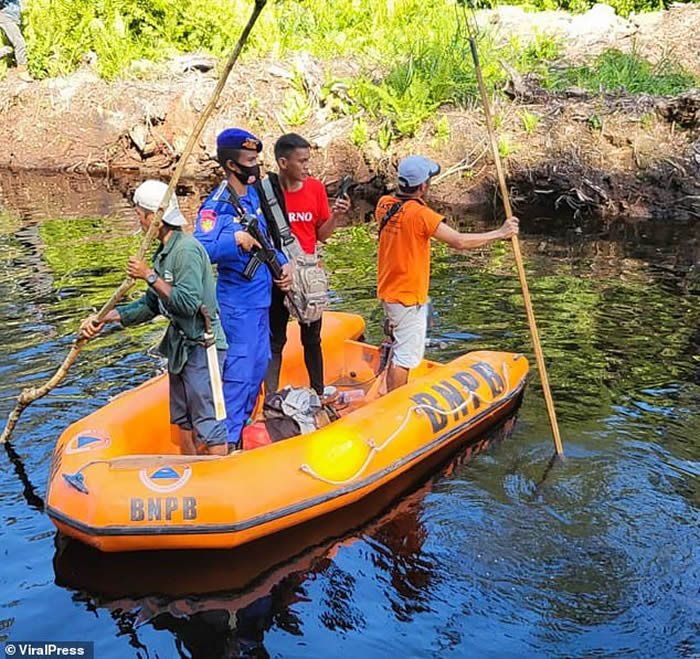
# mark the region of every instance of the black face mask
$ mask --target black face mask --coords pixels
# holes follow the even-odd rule
[[[260,178],[260,165],[257,164],[253,166],[245,166],[236,162],[236,166],[240,169],[240,172],[231,170],[235,177],[243,184],[251,184],[257,182]],[[254,180],[251,181],[251,176]]]

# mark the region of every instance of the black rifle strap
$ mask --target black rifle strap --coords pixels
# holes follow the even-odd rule
[[[230,182],[227,186],[227,190],[229,194],[230,198],[230,202],[234,207],[243,221],[247,213],[242,205],[240,197],[234,189]]]
[[[271,252],[277,261],[276,257],[274,245],[262,244],[262,250],[258,250],[251,255],[251,260],[248,268],[249,272],[248,280],[252,278],[262,263],[266,263],[273,277],[279,276],[274,272],[272,263],[267,258],[261,259],[260,252]],[[241,218],[244,229],[246,225],[245,217],[250,214],[246,213],[243,207],[239,196],[230,184],[226,185],[232,200],[231,203],[238,212]],[[302,316],[289,290],[286,294],[291,305],[295,310],[297,319]],[[259,233],[262,243],[267,243],[267,238],[258,226]],[[251,263],[255,265],[250,268]],[[277,260],[278,265],[281,266]]]
[[[232,185],[228,182],[227,189],[230,198],[228,200],[238,213],[243,228],[246,229],[248,223],[245,217],[249,215],[246,211],[242,204],[240,197],[234,189]],[[256,248],[250,254],[250,260],[243,273],[246,278],[250,280],[254,277],[259,268],[263,263],[263,259]]]

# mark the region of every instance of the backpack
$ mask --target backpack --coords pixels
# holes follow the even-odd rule
[[[281,249],[287,258],[293,269],[292,280],[292,287],[289,295],[285,297],[285,304],[291,315],[301,323],[310,324],[320,319],[323,312],[329,307],[328,290],[328,278],[317,254],[307,254],[301,247],[297,239],[291,231],[288,222],[277,198],[270,176],[262,180],[261,185],[281,240]],[[289,300],[290,295],[295,304]]]
[[[281,390],[267,396],[264,402],[263,411],[265,426],[272,442],[311,432],[317,429],[318,425],[316,416],[322,407],[318,394],[312,389],[305,387],[298,387],[286,386]]]
[[[317,254],[302,253],[294,262],[293,280],[290,295],[285,297],[285,305],[292,315],[302,323],[307,324],[313,323],[321,318],[323,311],[327,310],[329,306],[327,274],[321,264]],[[290,302],[289,296],[294,300],[294,305]]]

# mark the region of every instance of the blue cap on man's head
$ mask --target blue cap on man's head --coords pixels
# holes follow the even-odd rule
[[[419,155],[414,155],[405,158],[400,161],[398,168],[398,173],[399,185],[402,187],[414,187],[426,182],[426,181],[440,172],[440,165],[426,157]]]
[[[217,148],[241,149],[254,151],[259,153],[262,149],[262,141],[249,132],[238,128],[231,128],[223,131],[217,137]]]

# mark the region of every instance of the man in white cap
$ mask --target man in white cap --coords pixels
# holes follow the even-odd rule
[[[181,229],[188,223],[180,211],[174,194],[165,212],[157,235],[160,245],[155,254],[152,269],[144,261],[131,257],[126,268],[130,277],[143,280],[149,285],[145,295],[132,303],[115,308],[106,315],[103,323],[97,323],[94,315],[81,323],[81,336],[92,340],[107,322],[120,322],[124,327],[146,322],[160,314],[171,321],[159,348],[160,353],[168,359],[171,423],[180,427],[184,453],[195,453],[191,435],[200,443],[199,449],[210,454],[225,455],[228,451],[227,431],[223,421],[217,421],[204,340],[205,320],[199,308],[206,306],[215,338],[220,367],[224,363],[227,345],[216,299],[215,282],[209,257],[200,243]],[[167,184],[148,179],[135,190],[134,202],[142,231],[147,231],[167,191]]]
[[[377,296],[382,302],[387,316],[392,325],[395,340],[392,359],[387,372],[387,392],[407,383],[410,369],[418,367],[424,356],[427,321],[427,306],[430,272],[430,239],[434,238],[455,249],[464,250],[478,247],[497,240],[507,239],[518,233],[518,218],[508,218],[499,229],[483,233],[460,233],[446,224],[442,215],[429,208],[425,201],[431,178],[440,172],[440,166],[425,156],[413,155],[403,159],[398,166],[398,194],[381,197],[374,213],[379,226]]]

